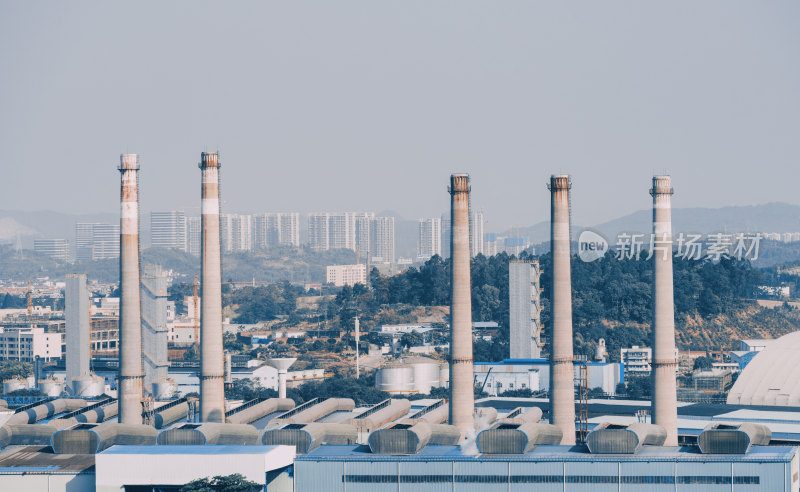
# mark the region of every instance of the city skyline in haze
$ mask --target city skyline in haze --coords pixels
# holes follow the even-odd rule
[[[118,157],[123,151],[141,154],[141,210],[190,210],[200,202],[199,152],[220,150],[222,166],[222,196],[231,211],[276,211],[391,210],[408,219],[433,216],[448,209],[447,179],[452,172],[470,172],[473,206],[487,210],[488,230],[499,231],[549,220],[549,194],[545,185],[550,174],[566,172],[573,176],[573,222],[595,224],[648,208],[650,177],[665,171],[673,176],[675,208],[758,204],[776,201],[794,203],[800,151],[800,66],[796,62],[800,5],[787,2],[732,2],[694,3],[682,10],[674,5],[583,2],[569,5],[519,2],[446,4],[419,2],[310,4],[210,3],[186,2],[125,4],[5,2],[0,7],[0,61],[5,70],[0,82],[0,136],[8,173],[0,190],[0,209],[115,213],[119,208]]]

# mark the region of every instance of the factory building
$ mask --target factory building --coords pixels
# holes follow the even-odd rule
[[[46,361],[62,357],[61,342],[61,333],[46,333],[44,328],[35,327],[26,329],[20,328],[0,328],[0,360],[15,360],[27,362],[33,362],[37,356]]]
[[[428,446],[416,455],[376,455],[360,446],[323,446],[294,460],[295,489],[302,492],[461,491],[485,491],[489,490],[553,492],[620,491],[736,491],[793,492],[797,490],[798,448],[754,446],[747,455],[709,455],[677,448],[651,446],[633,455],[594,455],[569,446],[536,446],[532,451],[517,455],[496,456],[478,453],[462,446],[440,446]]]
[[[507,390],[529,389],[533,392],[549,392],[550,361],[546,359],[507,359],[501,362],[475,362],[475,369],[476,380],[486,393],[497,396]],[[587,362],[588,389],[600,388],[607,395],[614,395],[618,384],[625,381],[624,364],[618,363]],[[574,370],[575,376],[579,376],[579,368],[576,364]]]

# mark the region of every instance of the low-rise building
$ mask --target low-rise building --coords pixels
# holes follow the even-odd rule
[[[339,265],[327,266],[326,271],[326,282],[334,285],[338,287],[345,286],[352,286],[358,283],[366,285],[367,277],[366,264],[355,264],[353,265]]]
[[[25,329],[19,328],[0,328],[0,358],[7,360],[16,360],[28,362],[32,362],[37,356],[46,361],[62,357],[61,334],[46,332],[44,328],[34,328]]]

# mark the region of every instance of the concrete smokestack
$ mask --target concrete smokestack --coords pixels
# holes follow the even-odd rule
[[[649,191],[653,197],[654,271],[653,360],[653,371],[654,395],[652,407],[654,423],[663,427],[667,431],[666,446],[677,446],[677,416],[676,371],[674,317],[672,251],[671,208],[671,197],[673,192],[670,176],[653,176],[653,188]]]
[[[120,356],[119,389],[119,422],[125,424],[142,424],[143,375],[142,364],[140,284],[139,245],[138,174],[139,166],[137,154],[122,154],[120,158],[121,186],[120,265],[120,341],[119,352]]]
[[[549,187],[551,194],[551,245],[553,274],[552,287],[552,337],[550,383],[550,422],[562,429],[563,436],[561,445],[575,444],[575,409],[573,355],[573,342],[570,251],[570,212],[569,191],[571,187],[571,181],[568,175],[552,175]]]
[[[201,317],[200,340],[201,371],[200,382],[200,422],[225,422],[224,377],[224,363],[222,327],[221,275],[219,197],[219,167],[218,154],[203,152],[199,166],[202,172],[201,239]]]
[[[450,383],[449,423],[459,428],[463,438],[469,432],[474,431],[474,382],[471,298],[469,207],[469,195],[470,191],[469,176],[465,174],[452,174],[449,191],[451,196],[451,306]]]

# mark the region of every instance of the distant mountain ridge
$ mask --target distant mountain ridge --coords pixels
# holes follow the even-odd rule
[[[800,232],[800,206],[777,202],[759,205],[743,206],[729,206],[718,208],[672,208],[673,233],[699,233],[703,234],[721,232]],[[612,238],[623,232],[649,233],[652,227],[652,210],[641,210],[591,227],[572,225],[573,239],[576,239],[575,232],[588,228],[597,231],[608,239]],[[548,241],[550,230],[548,220],[528,227],[523,227],[506,230],[503,235],[514,235],[518,229],[521,236],[529,236],[533,244]]]

